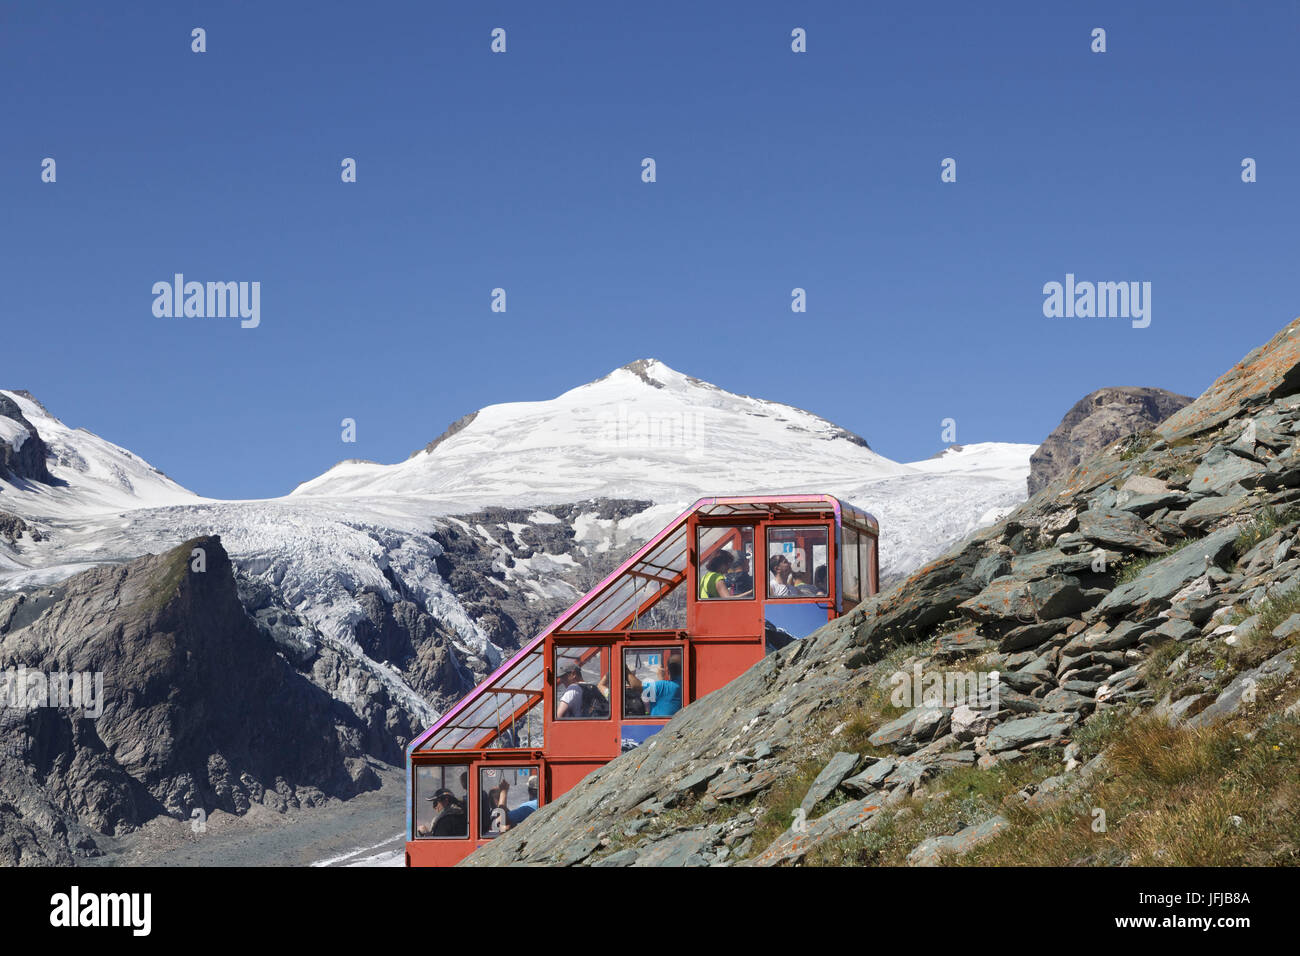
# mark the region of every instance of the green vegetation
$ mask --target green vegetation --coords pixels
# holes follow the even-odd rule
[[[1156,717],[1104,712],[1084,723],[1076,737],[1082,760],[1104,750],[1104,767],[1078,790],[1031,807],[1017,794],[1027,786],[1060,771],[1059,752],[1039,753],[1016,763],[952,771],[929,785],[930,797],[911,798],[884,812],[873,826],[822,844],[806,858],[809,865],[900,865],[909,851],[930,836],[948,834],[1001,812],[1013,826],[953,863],[983,866],[1036,865],[1295,865],[1300,863],[1300,719],[1282,711],[1300,688],[1295,675],[1285,683],[1261,689],[1258,702],[1228,723],[1206,728],[1175,727]]]
[[[192,539],[166,553],[163,557],[168,561],[165,571],[158,580],[157,584],[150,592],[144,603],[145,610],[151,612],[159,610],[177,595],[181,582],[188,574],[192,549],[197,546],[199,539]]]
[[[1059,766],[1060,752],[1041,751],[1018,761],[1001,763],[987,769],[963,768],[943,774],[925,788],[934,796],[909,797],[896,806],[882,812],[883,816],[872,826],[826,842],[812,851],[806,859],[808,865],[836,866],[903,865],[910,851],[927,838],[950,833],[1004,811],[1003,801],[1027,785],[1048,775]]]
[[[1119,569],[1116,579],[1117,587],[1133,580],[1148,566],[1177,552],[1199,538],[1195,537],[1189,537],[1171,546],[1168,551],[1160,554],[1144,555],[1134,555],[1119,564]]]
[[[1235,553],[1239,558],[1281,528],[1288,526],[1300,520],[1300,505],[1293,505],[1280,513],[1275,507],[1267,507],[1259,510],[1251,520],[1243,524],[1234,544]]]
[[[1300,613],[1300,586],[1285,593],[1268,597],[1246,611],[1239,610],[1234,616],[1233,623],[1240,623],[1250,617],[1255,617],[1256,621],[1248,630],[1236,632],[1236,643],[1226,651],[1225,663],[1233,671],[1253,667],[1287,647],[1297,643],[1296,636],[1288,638],[1273,638],[1273,631],[1294,614]]]
[[[1147,430],[1119,440],[1119,459],[1123,461],[1131,460],[1146,452],[1156,439],[1154,432]]]
[[[1112,736],[1106,755],[1107,770],[1081,792],[1049,807],[1034,809],[1018,804],[1007,813],[1014,826],[959,861],[969,865],[1037,865],[1120,864],[1174,866],[1295,865],[1300,862],[1300,721],[1280,714],[1280,701],[1297,690],[1294,682],[1287,688],[1275,688],[1259,696],[1275,709],[1252,734],[1245,717],[1211,728],[1174,727],[1151,716],[1131,719],[1123,732]]]

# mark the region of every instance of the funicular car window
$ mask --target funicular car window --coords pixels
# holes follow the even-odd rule
[[[754,578],[753,555],[754,531],[753,526],[739,525],[700,527],[697,532],[697,595],[700,600],[754,598]]]
[[[843,601],[845,609],[860,602],[861,598],[861,579],[859,571],[859,533],[851,527],[845,525],[842,529],[841,563],[843,586]]]
[[[610,718],[609,689],[609,661],[611,649],[607,646],[555,646],[555,720],[606,719]]]
[[[491,840],[519,824],[538,808],[539,779],[538,765],[483,767],[479,772],[479,837]]]
[[[683,700],[683,658],[681,645],[626,648],[623,652],[623,670],[622,717],[627,718],[650,717],[670,717],[682,708]]]
[[[416,839],[451,839],[468,837],[468,790],[469,768],[468,764],[439,764],[435,765],[417,765],[415,769],[413,801],[413,815]]]
[[[767,532],[767,597],[773,598],[826,597],[828,593],[829,554],[828,547],[828,528],[823,525],[802,527],[770,527]]]
[[[540,699],[527,710],[502,729],[490,742],[489,748],[498,749],[537,748],[543,746],[544,739],[543,714],[542,703]]]
[[[874,545],[876,540],[874,536],[859,532],[858,539],[858,564],[860,571],[860,595],[863,599],[871,594],[871,583],[873,579],[873,564],[875,557]]]

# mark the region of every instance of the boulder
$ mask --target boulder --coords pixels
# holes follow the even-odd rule
[[[720,841],[722,826],[715,824],[703,828],[679,832],[653,843],[647,848],[640,850],[635,861],[630,864],[634,867],[675,867],[708,865],[701,854]]]
[[[995,753],[1021,748],[1028,744],[1040,741],[1060,739],[1071,731],[1078,719],[1077,713],[1041,713],[1033,716],[1014,719],[998,725],[986,737],[985,747],[988,752]]]
[[[959,605],[959,610],[975,620],[1004,622],[1012,619],[1027,622],[1070,616],[1078,613],[1093,604],[1091,596],[1081,588],[1078,579],[1065,575],[1053,575],[1047,578],[1026,581],[1011,577],[1004,577],[993,582],[980,593]]]
[[[780,775],[776,769],[768,768],[750,773],[740,769],[730,774],[723,774],[711,780],[705,794],[719,801],[724,801],[744,799],[769,788],[779,779]]]
[[[976,625],[971,625],[943,634],[936,639],[932,656],[938,662],[947,663],[984,653],[995,646],[993,642],[981,636]]]
[[[1162,553],[1168,549],[1152,532],[1148,525],[1136,515],[1127,511],[1112,509],[1091,509],[1079,515],[1079,532],[1095,543],[1128,551],[1138,551],[1150,553]]]
[[[999,815],[984,821],[977,825],[969,826],[952,835],[932,837],[922,842],[907,855],[908,866],[937,866],[942,862],[944,855],[964,855],[978,846],[991,840],[1011,825],[1007,819]]]
[[[1062,617],[1018,626],[1005,633],[999,642],[998,648],[1001,652],[1006,653],[1037,647],[1046,641],[1065,632],[1078,621],[1074,618]]]
[[[873,747],[890,747],[904,754],[946,731],[950,717],[950,709],[941,707],[919,706],[882,726],[868,738]]]
[[[801,859],[811,850],[827,840],[869,825],[875,818],[881,807],[880,802],[868,797],[840,804],[818,819],[805,821],[797,830],[792,827],[781,835],[762,853],[746,864],[756,866],[771,866],[793,863]]]
[[[976,710],[962,703],[953,709],[951,720],[951,731],[958,740],[969,741],[978,736],[985,736],[993,726],[993,717],[984,710]]]
[[[1191,477],[1188,488],[1189,492],[1206,492],[1221,494],[1236,485],[1248,488],[1253,486],[1254,480],[1265,473],[1267,469],[1256,461],[1242,456],[1225,446],[1215,446],[1200,462]]]
[[[810,814],[819,803],[837,789],[842,781],[851,774],[859,759],[859,755],[855,753],[837,752],[826,765],[811,784],[800,805],[805,814]]]
[[[1238,532],[1234,526],[1216,532],[1152,563],[1141,570],[1134,579],[1115,588],[1097,607],[1098,613],[1113,616],[1146,606],[1167,604],[1176,593],[1206,570],[1207,564],[1215,565],[1232,552]]]
[[[1246,494],[1238,493],[1220,497],[1216,496],[1203,498],[1194,502],[1177,517],[1180,526],[1194,530],[1202,529],[1225,518],[1239,513],[1249,505],[1250,499]]]
[[[879,789],[898,764],[897,760],[890,758],[885,758],[877,761],[861,772],[842,781],[841,786],[848,790],[865,794]]]
[[[1300,391],[1300,335],[1294,334],[1300,327],[1299,318],[1281,330],[1267,343],[1249,353],[1245,358],[1217,380],[1195,401],[1174,413],[1156,429],[1156,435],[1168,443],[1200,434],[1238,416],[1246,409]]]
[[[1186,722],[1192,727],[1204,727],[1239,710],[1243,702],[1249,702],[1262,681],[1281,679],[1291,673],[1298,648],[1291,647],[1274,656],[1257,667],[1237,675],[1218,696],[1214,702]]]

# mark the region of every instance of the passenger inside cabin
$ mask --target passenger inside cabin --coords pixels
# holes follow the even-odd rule
[[[533,774],[528,777],[527,784],[528,799],[513,809],[508,808],[508,783],[503,780],[498,807],[503,810],[503,818],[499,827],[500,831],[504,832],[521,823],[530,815],[538,809],[538,794],[539,788],[537,775]]]
[[[791,584],[790,588],[791,596],[807,597],[826,596],[826,571],[825,566],[819,566],[814,574],[813,583],[808,583],[806,579],[798,576],[791,578]]]
[[[632,667],[625,665],[625,671],[623,691],[624,701],[624,716],[644,716],[646,712],[646,705],[642,699],[643,685]]]
[[[450,790],[443,788],[426,798],[432,805],[434,815],[429,824],[419,828],[417,832],[423,835],[437,837],[464,837],[468,835],[468,820],[463,806]]]
[[[768,563],[769,571],[768,596],[776,598],[794,596],[794,572],[790,561],[782,554],[771,555]]]
[[[502,801],[508,791],[508,782],[504,778],[499,784],[486,790],[480,790],[480,833],[494,832],[500,829],[500,815],[497,808],[503,805]]]
[[[748,555],[739,555],[734,559],[733,568],[725,577],[725,584],[733,597],[747,597],[752,595],[754,584],[753,576],[748,572]]]
[[[681,709],[682,703],[681,672],[681,660],[679,655],[670,655],[665,665],[658,667],[658,679],[645,682],[642,694],[642,699],[648,708],[648,715],[652,717],[664,717],[671,716]]]
[[[584,713],[583,699],[584,693],[581,683],[582,677],[580,669],[576,663],[569,663],[559,676],[562,688],[556,711],[556,719],[572,719],[581,718]]]
[[[733,596],[730,589],[726,583],[726,575],[732,569],[734,562],[733,553],[726,549],[720,549],[706,561],[706,572],[700,579],[699,598],[703,600],[709,599],[728,598]]]

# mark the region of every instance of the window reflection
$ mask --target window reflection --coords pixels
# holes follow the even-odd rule
[[[843,607],[847,610],[861,601],[861,578],[859,566],[860,549],[859,544],[859,533],[853,528],[846,526],[842,530],[841,560],[843,588]]]

